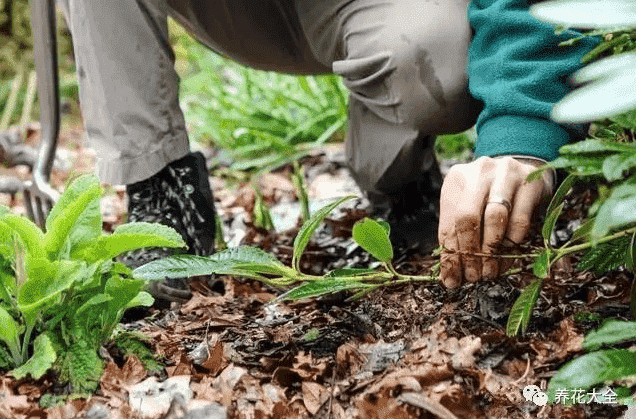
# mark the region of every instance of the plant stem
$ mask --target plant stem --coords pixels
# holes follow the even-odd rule
[[[32,333],[34,326],[34,324],[30,325],[27,325],[26,331],[24,336],[22,348],[22,353],[20,363],[21,365],[27,358],[27,352]]]
[[[573,253],[590,248],[597,244],[605,243],[613,240],[636,232],[636,227],[634,227],[629,229],[620,231],[611,235],[602,238],[598,240],[596,244],[589,242],[574,246],[557,249],[557,254],[553,262],[555,262],[559,259],[569,254]]]

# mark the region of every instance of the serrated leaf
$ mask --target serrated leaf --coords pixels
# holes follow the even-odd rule
[[[522,292],[515,302],[511,310],[506,327],[506,334],[511,337],[518,335],[520,329],[522,333],[526,330],[541,289],[543,281],[541,278],[537,278],[530,283]]]
[[[536,277],[541,278],[547,278],[549,272],[550,266],[550,252],[546,248],[540,255],[533,263],[533,273]]]
[[[626,340],[636,338],[636,322],[630,321],[621,321],[613,319],[609,319],[604,322],[598,330],[590,332],[585,338],[582,345],[587,351],[593,351],[598,349],[604,345],[611,345]]]
[[[81,257],[91,264],[99,260],[109,260],[125,252],[147,247],[166,247],[177,248],[187,246],[180,234],[170,227],[158,223],[135,222],[119,225],[112,234],[107,236],[101,236],[94,245],[88,248],[76,256]]]
[[[325,278],[331,278],[346,277],[366,275],[370,273],[376,272],[376,270],[372,268],[351,268],[345,267],[343,268],[339,268],[332,271],[327,274]]]
[[[10,371],[10,375],[17,379],[21,379],[29,375],[35,380],[39,379],[50,369],[57,358],[57,355],[50,339],[47,334],[41,334],[35,339],[34,343],[33,356],[24,364],[20,367]]]
[[[550,401],[554,401],[555,395],[557,389],[587,389],[599,383],[615,381],[627,376],[631,376],[636,374],[636,353],[626,350],[606,350],[594,352],[573,360],[561,367],[557,373],[550,381],[547,392]]]
[[[630,243],[630,236],[626,236],[604,243],[602,243],[589,249],[582,257],[577,266],[577,270],[590,270],[598,275],[604,274],[616,268],[624,263],[624,258]]]
[[[369,285],[360,282],[338,279],[324,279],[326,280],[308,282],[289,291],[278,297],[278,300],[300,300],[338,292],[348,290],[357,290],[368,287]]]
[[[389,263],[393,257],[393,250],[387,230],[375,220],[368,218],[359,221],[354,225],[352,233],[353,238],[356,243],[375,258],[385,263]]]
[[[304,251],[315,231],[322,222],[333,210],[344,202],[354,198],[356,196],[350,195],[341,198],[315,212],[309,220],[302,225],[294,241],[292,263],[292,267],[298,272],[300,272],[300,259]]]
[[[101,197],[102,190],[99,184],[92,183],[89,187],[80,194],[77,198],[61,209],[61,212],[47,224],[47,232],[44,236],[44,247],[48,254],[55,258],[68,238],[70,233],[81,216],[90,204]]]

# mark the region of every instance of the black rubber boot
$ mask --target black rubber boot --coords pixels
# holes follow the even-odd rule
[[[215,227],[215,214],[213,197],[209,182],[205,159],[202,153],[195,152],[171,163],[154,176],[138,183],[127,185],[126,190],[128,197],[128,222],[143,222],[160,223],[173,228],[179,232],[188,246],[187,253],[200,256],[211,255],[214,251]],[[191,296],[187,278],[167,279],[151,282],[149,291],[155,298],[159,305],[166,302],[186,302]],[[161,248],[149,248],[132,252],[122,258],[122,262],[134,269],[151,261],[182,252],[177,249]]]

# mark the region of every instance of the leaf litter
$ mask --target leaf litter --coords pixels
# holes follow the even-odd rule
[[[3,374],[0,386],[0,418],[159,418],[163,419],[238,418],[434,418],[619,418],[626,408],[601,404],[538,407],[522,397],[522,388],[532,383],[545,389],[547,382],[565,362],[581,354],[583,335],[599,325],[592,315],[629,319],[629,275],[620,269],[601,275],[573,270],[577,255],[561,263],[544,285],[528,329],[521,338],[507,338],[505,331],[507,316],[521,289],[533,280],[530,261],[520,263],[521,271],[492,283],[477,283],[450,292],[437,283],[409,284],[381,289],[358,301],[348,301],[344,293],[305,301],[270,303],[281,291],[251,280],[229,277],[211,284],[195,279],[192,299],[180,307],[151,313],[148,317],[124,324],[125,329],[141,331],[151,338],[149,345],[165,368],[158,372],[146,372],[138,358],[103,348],[101,353],[106,365],[97,393],[87,399],[73,399],[53,407],[40,407],[41,399],[67,394],[69,388],[60,388],[52,372],[39,380],[15,380]],[[319,230],[300,263],[304,272],[319,274],[345,266],[370,267],[376,262],[351,241],[352,224],[368,215],[366,201],[359,198],[336,210]],[[254,227],[250,221],[255,196],[248,183],[232,189],[221,179],[212,177],[218,212],[223,219],[227,242],[258,246],[291,266],[295,231],[269,232]],[[329,188],[351,194],[351,182],[339,159],[324,159],[342,153],[341,146],[329,146],[306,159],[310,197],[322,197]],[[259,179],[264,201],[271,206],[294,199],[288,179],[291,165]],[[105,231],[110,231],[123,221],[124,191],[116,188],[102,203]],[[403,255],[395,267],[403,273],[428,273],[435,261],[431,256]],[[581,219],[592,199],[589,191],[581,191],[566,200],[567,221]],[[91,151],[83,148],[73,154],[85,172],[94,170]],[[54,169],[52,182],[60,189],[70,173]],[[569,227],[559,219],[553,241],[563,240]],[[1,202],[21,212],[19,200],[3,196]],[[68,138],[61,140],[62,148],[78,139]],[[537,245],[531,240],[523,246]]]

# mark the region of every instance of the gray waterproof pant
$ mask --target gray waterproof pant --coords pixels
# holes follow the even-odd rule
[[[467,72],[467,52],[472,33],[467,17],[467,0],[59,0],[72,33],[80,88],[80,101],[89,143],[97,152],[99,179],[112,184],[129,184],[148,178],[190,151],[184,119],[178,100],[179,79],[174,69],[174,56],[168,41],[167,16],[173,16],[207,46],[242,63],[261,69],[301,74],[335,73],[341,75],[350,91],[350,123],[346,145],[348,161],[356,179],[364,190],[382,195],[395,193],[432,166],[432,143],[435,134],[464,131],[474,124],[481,107],[468,93]]]

